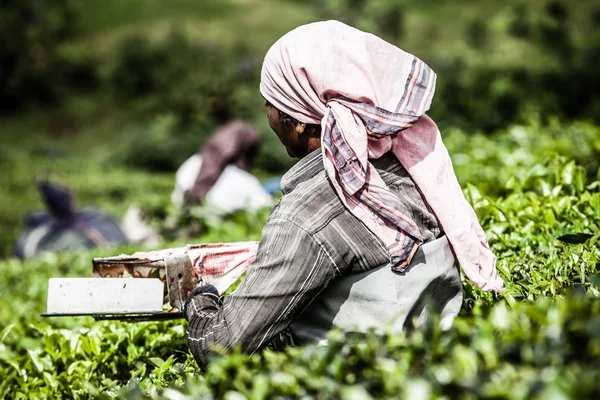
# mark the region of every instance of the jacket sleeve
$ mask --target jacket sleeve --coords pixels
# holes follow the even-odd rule
[[[263,231],[263,237],[260,242],[256,260],[249,266],[246,276],[234,293],[220,298],[210,287],[193,292],[186,303],[185,316],[188,322],[187,336],[191,352],[202,369],[207,366],[209,353],[225,353],[239,345],[244,352],[252,353],[269,342],[272,337],[287,327],[338,274],[338,267],[326,250],[316,239],[296,225],[284,219],[269,220]]]

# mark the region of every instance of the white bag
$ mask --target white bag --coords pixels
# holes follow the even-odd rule
[[[269,207],[273,205],[273,199],[269,193],[262,187],[258,179],[251,174],[233,165],[228,165],[222,173],[215,184],[206,195],[205,200],[206,204],[227,213],[241,210],[254,211],[263,207]],[[183,206],[185,193],[193,187],[201,167],[202,163],[200,155],[196,154],[186,160],[176,172],[176,185],[171,197],[172,202],[179,207]]]

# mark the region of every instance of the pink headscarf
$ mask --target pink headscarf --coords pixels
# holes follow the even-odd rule
[[[390,255],[390,263],[394,270],[401,271],[406,268],[422,240],[420,232],[400,201],[387,187],[369,160],[378,158],[391,150],[409,173],[440,222],[466,275],[480,288],[487,291],[503,289],[503,282],[495,270],[495,257],[489,249],[485,235],[473,210],[464,197],[453,170],[451,161],[436,125],[425,113],[431,104],[435,86],[435,73],[422,61],[377,37],[336,21],[326,21],[301,26],[286,34],[272,46],[265,57],[261,74],[260,92],[273,106],[301,122],[321,125],[323,158],[326,171],[338,195],[347,208],[387,245]]]

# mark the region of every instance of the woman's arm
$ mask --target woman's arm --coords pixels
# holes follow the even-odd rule
[[[186,304],[186,318],[188,322],[188,341],[191,351],[199,365],[203,368],[207,365],[209,353],[226,353],[236,345],[240,345],[243,351],[251,353],[265,345],[271,338],[289,325],[336,276],[337,270],[324,248],[312,236],[290,221],[283,219],[272,219],[264,228],[256,259],[249,267],[246,276],[236,291],[230,295],[222,297],[218,296],[215,287],[205,286],[191,295]]]

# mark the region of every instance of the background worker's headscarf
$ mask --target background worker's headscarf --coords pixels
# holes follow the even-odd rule
[[[464,197],[453,170],[450,158],[434,122],[425,115],[432,101],[436,77],[435,73],[422,61],[377,37],[336,21],[326,21],[301,26],[286,34],[273,45],[265,56],[261,74],[260,90],[265,99],[275,107],[301,122],[321,125],[323,161],[329,178],[344,205],[387,245],[392,268],[397,271],[404,271],[422,240],[419,229],[398,197],[389,190],[369,160],[378,158],[391,149],[412,177],[441,224],[465,273],[479,287],[485,290],[499,290],[504,286],[495,269],[495,257],[489,249],[484,233],[473,210]]]

